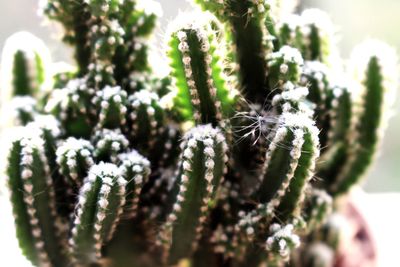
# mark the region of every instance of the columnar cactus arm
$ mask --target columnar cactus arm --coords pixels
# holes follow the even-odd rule
[[[106,129],[102,129],[95,132],[92,142],[95,144],[94,156],[97,162],[103,161],[105,162],[109,161],[114,162],[118,162],[118,155],[126,151],[129,145],[128,139],[123,135],[119,129],[113,130]]]
[[[310,9],[304,11],[301,16],[304,22],[303,29],[302,31],[305,33],[304,37],[308,39],[308,42],[305,42],[308,47],[304,54],[306,54],[305,58],[312,60],[318,60],[325,63],[329,63],[329,57],[333,51],[332,51],[334,43],[334,28],[332,23],[328,15],[320,10],[316,9]]]
[[[121,162],[120,169],[122,177],[127,181],[126,191],[126,204],[124,208],[127,217],[132,218],[136,217],[138,209],[139,199],[142,191],[143,185],[148,182],[151,171],[150,167],[150,163],[147,159],[140,155],[137,151],[133,150],[133,151],[118,156]]]
[[[177,92],[174,100],[181,117],[181,119],[190,121],[194,119],[198,123],[211,123],[215,125],[221,120],[223,116],[228,116],[232,111],[233,100],[232,96],[234,92],[228,89],[227,78],[225,74],[222,59],[223,53],[222,49],[223,45],[219,47],[215,34],[210,25],[213,19],[208,16],[204,16],[198,21],[193,21],[193,17],[187,20],[185,25],[179,25],[180,28],[172,31],[169,43],[169,54],[170,62]]]
[[[318,173],[318,177],[323,177],[322,183],[326,186],[333,183],[337,176],[338,172],[346,162],[350,148],[349,137],[351,130],[353,112],[352,114],[353,105],[350,93],[347,86],[333,86],[331,93],[334,96],[331,100],[329,116],[328,120],[329,126],[329,132],[325,134],[327,138],[326,148],[322,155],[317,167]]]
[[[298,48],[301,52],[305,60],[318,61],[330,65],[335,65],[337,53],[334,47],[335,43],[335,31],[332,23],[328,15],[323,11],[316,9],[307,9],[300,16],[296,15],[290,15],[283,18],[278,29],[280,45],[289,45]]]
[[[77,188],[81,187],[84,179],[87,175],[90,168],[94,163],[93,153],[94,149],[90,142],[86,140],[70,137],[60,146],[58,148],[56,152],[57,158],[56,160],[59,167],[59,171],[71,186]]]
[[[279,220],[284,222],[291,218],[300,216],[302,207],[305,197],[305,188],[309,183],[314,174],[315,163],[318,156],[319,156],[319,152],[318,129],[311,124],[303,129],[303,137],[304,141],[301,150],[301,155],[298,161],[298,165],[294,173],[294,175],[286,192],[277,208],[277,216]]]
[[[12,142],[12,143],[7,162],[8,166],[6,171],[8,178],[8,186],[10,190],[11,197],[11,201],[13,208],[13,212],[15,219],[16,233],[22,253],[34,264],[36,265],[40,262],[38,252],[35,246],[36,241],[33,235],[32,229],[34,228],[31,225],[26,203],[24,199],[24,181],[22,176],[21,155],[23,147],[19,138]]]
[[[226,158],[225,154],[227,149],[224,137],[219,130],[207,125],[194,128],[186,134],[183,145],[182,160],[182,171],[176,179],[174,186],[177,190],[172,190],[174,200],[173,209],[163,227],[161,241],[164,243],[169,264],[175,264],[181,259],[190,256],[191,252],[194,250],[203,230],[207,217],[210,208],[214,203],[225,169]]]
[[[18,32],[11,36],[6,40],[2,58],[2,74],[3,86],[2,90],[6,90],[8,97],[13,96],[30,96],[37,95],[41,88],[47,80],[48,76],[47,69],[50,59],[50,54],[47,48],[42,41],[33,35],[27,32]]]
[[[94,94],[94,90],[89,88],[86,83],[86,79],[74,79],[69,81],[65,88],[61,89],[55,89],[52,93],[50,98],[45,108],[45,111],[54,115],[61,123],[66,135],[81,138],[90,138],[94,125],[92,115],[92,104],[91,100]]]
[[[125,131],[133,146],[146,156],[151,154],[155,147],[155,142],[163,132],[166,125],[165,111],[160,105],[160,100],[156,93],[145,90],[140,90],[130,96],[128,100],[127,125]]]
[[[54,190],[49,168],[43,149],[43,141],[32,128],[32,135],[30,136],[25,133],[15,136],[12,145],[7,172],[9,176],[9,185],[13,193],[11,198],[14,211],[17,217],[16,224],[18,237],[23,251],[32,262],[39,265],[48,266],[53,265],[62,266],[66,266],[66,260],[65,251],[61,246],[64,244],[59,222],[57,216]]]
[[[36,54],[33,60],[35,62],[29,62],[28,58],[26,58],[27,55],[21,51],[17,51],[14,57],[14,61],[13,76],[14,95],[31,95],[36,92],[39,88],[34,88],[37,86],[36,82],[32,78],[36,77],[29,77],[30,72],[30,68],[35,67],[35,65],[38,65],[36,71],[39,71],[38,76],[38,81],[43,78],[41,72],[41,64],[40,59]],[[30,67],[31,63],[37,63],[34,65]]]
[[[97,128],[118,129],[126,123],[127,101],[127,91],[123,90],[118,86],[114,87],[107,86],[101,90],[97,92],[96,97],[93,98],[93,101],[97,108],[98,112],[98,121]]]
[[[85,179],[84,184],[80,191],[76,214],[72,231],[72,236],[70,240],[71,250],[75,264],[87,265],[92,263],[96,263],[101,256],[101,248],[111,238],[117,223],[123,211],[123,207],[125,203],[125,190],[126,182],[121,175],[117,166],[109,163],[103,163],[95,165],[90,169],[88,177]]]
[[[315,105],[314,112],[315,119],[318,127],[324,130],[320,132],[319,137],[322,147],[326,147],[328,142],[329,134],[331,130],[335,131],[337,129],[331,129],[331,125],[333,118],[330,117],[331,113],[331,106],[336,98],[333,92],[334,88],[331,88],[329,73],[329,70],[327,66],[318,61],[306,61],[303,70],[300,82],[302,86],[306,86],[309,90],[309,94],[307,95],[307,99],[311,101]]]
[[[268,2],[255,0],[237,1],[218,1],[214,0],[210,1],[200,0],[196,0],[203,8],[208,9],[216,14],[218,18],[227,23],[232,32],[233,43],[236,49],[235,57],[238,64],[239,80],[245,96],[250,102],[255,103],[262,104],[264,99],[269,93],[266,76],[267,72],[267,67],[265,62],[265,58],[267,50],[272,49],[268,39],[268,33],[264,22],[266,13],[269,12],[270,6]]]
[[[307,225],[309,229],[315,229],[323,224],[332,211],[332,203],[333,201],[331,196],[324,190],[317,189],[309,187],[306,192],[306,197],[302,216]]]
[[[129,0],[122,3],[119,14],[119,21],[125,32],[124,37],[124,45],[118,47],[112,61],[116,67],[115,76],[118,82],[123,84],[127,84],[130,82],[128,78],[132,72],[137,72],[148,71],[151,67],[147,59],[148,52],[149,48],[146,42],[151,36],[152,31],[156,24],[157,19],[161,14],[161,9],[156,1],[141,1],[140,5],[135,3],[136,1]]]
[[[287,82],[297,83],[300,79],[301,73],[302,73],[303,59],[300,53],[300,51],[295,48],[288,46],[284,46],[276,52],[272,53],[267,56],[267,62],[269,69],[268,78],[269,76],[269,86],[272,88],[280,88]]]
[[[43,150],[47,160],[49,166],[50,172],[49,174],[52,180],[55,193],[57,212],[58,210],[58,215],[62,216],[65,219],[69,219],[68,217],[71,210],[73,199],[72,189],[71,189],[57,170],[58,166],[56,159],[56,153],[57,141],[61,134],[60,130],[60,126],[58,122],[53,115],[37,115],[34,121],[28,124],[27,127],[32,130],[37,132],[43,140]]]
[[[312,124],[311,120],[305,115],[301,114],[283,113],[277,126],[276,130],[273,131],[273,137],[269,146],[265,163],[264,172],[260,186],[254,197],[262,203],[267,203],[271,201],[276,202],[275,208],[279,204],[295,173],[300,158],[302,154],[305,133],[302,125],[305,121]]]
[[[354,72],[360,87],[359,95],[355,96],[356,102],[354,121],[354,130],[350,138],[350,142],[353,146],[350,156],[342,171],[338,176],[336,181],[329,189],[332,194],[341,194],[346,192],[365,172],[372,160],[378,145],[382,129],[386,124],[385,112],[390,106],[390,102],[397,85],[397,58],[395,53],[391,48],[384,44],[377,42],[371,42],[360,46],[354,51],[353,58],[355,66]],[[361,62],[356,60],[362,60]]]
[[[47,15],[48,18],[60,22],[65,29],[64,38],[65,42],[74,46],[75,48],[75,58],[79,67],[79,73],[81,77],[87,72],[91,57],[91,50],[89,38],[91,14],[85,0],[69,1],[53,0],[44,1],[44,5],[41,7],[43,13]]]

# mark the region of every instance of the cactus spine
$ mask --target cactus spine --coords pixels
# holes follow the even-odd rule
[[[166,37],[170,73],[169,77],[157,77],[147,59],[150,50],[147,44],[160,10],[154,1],[86,0],[68,1],[48,0],[43,4],[43,14],[64,26],[64,41],[74,46],[77,70],[54,75],[54,89],[46,94],[26,81],[42,81],[42,72],[29,73],[23,69],[27,61],[19,51],[9,52],[14,60],[8,71],[14,70],[15,113],[22,127],[17,127],[9,149],[6,169],[19,242],[25,256],[36,266],[181,266],[278,266],[317,266],[331,263],[339,232],[326,219],[334,207],[335,197],[345,193],[358,181],[371,162],[385,123],[388,95],[396,86],[396,57],[390,48],[380,43],[357,48],[349,78],[345,75],[334,47],[334,31],[328,17],[320,11],[308,10],[299,15],[283,15],[279,1],[243,0],[195,0],[205,10],[180,16],[171,26]],[[35,62],[44,71],[49,66]]]

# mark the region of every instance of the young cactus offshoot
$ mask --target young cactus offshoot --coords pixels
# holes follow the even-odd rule
[[[335,207],[336,196],[346,193],[361,177],[371,162],[386,122],[390,93],[397,85],[397,59],[390,47],[375,42],[356,48],[349,75],[345,75],[336,52],[333,28],[327,15],[317,10],[304,11],[301,15],[290,15],[282,10],[281,1],[244,0],[195,0],[203,10],[181,16],[171,26],[166,37],[170,75],[159,78],[152,69],[159,67],[148,62],[150,36],[160,13],[158,3],[147,0],[49,0],[42,3],[43,14],[63,27],[63,40],[75,48],[76,70],[55,74],[53,90],[48,91],[43,72],[50,67],[34,42],[25,42],[24,50],[6,48],[3,69],[10,77],[4,89],[13,99],[16,128],[8,152],[6,171],[15,220],[17,237],[23,253],[35,266],[134,266],[257,267],[264,264],[271,266],[317,266],[331,263],[341,232],[328,216]]]

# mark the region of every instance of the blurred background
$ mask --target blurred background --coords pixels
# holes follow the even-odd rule
[[[400,6],[400,0],[349,0],[302,0],[300,8],[318,7],[328,12],[337,27],[341,54],[345,59],[349,56],[352,48],[356,44],[370,37],[384,40],[400,51],[400,34],[397,34],[397,25],[400,25],[400,17],[398,13]],[[44,40],[50,49],[54,60],[71,61],[71,51],[59,41],[60,35],[56,25],[46,25],[37,14],[37,6],[39,1],[25,0],[14,0],[12,1],[0,1],[0,50],[4,43],[5,39],[15,31],[26,30],[31,32]],[[364,188],[369,192],[400,191],[400,168],[398,152],[400,151],[400,112],[400,91],[399,91],[393,117],[391,121],[377,161],[371,168],[367,178],[364,182]],[[179,12],[191,9],[186,0],[157,0],[163,5],[164,13],[157,35],[159,41],[167,25]]]

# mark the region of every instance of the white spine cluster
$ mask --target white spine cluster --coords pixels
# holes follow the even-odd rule
[[[117,20],[113,19],[114,20],[103,19],[100,24],[95,24],[91,27],[89,36],[94,42],[94,54],[95,58],[99,58],[103,52],[102,50],[106,49],[112,51],[118,46],[124,44],[124,38],[125,32]]]
[[[94,88],[92,89],[96,89],[99,90],[102,83],[108,83],[106,84],[115,83],[113,79],[114,70],[115,66],[109,63],[106,63],[101,61],[97,61],[90,64],[89,64],[88,68],[89,72],[87,75],[87,79],[90,84],[93,83]]]
[[[299,236],[298,236],[293,233],[294,227],[290,224],[283,226],[276,224],[272,224],[270,227],[270,235],[266,242],[266,247],[267,251],[278,252],[280,256],[284,259],[288,259],[290,254],[291,250],[300,246],[300,240]]]
[[[269,67],[279,65],[280,74],[285,75],[289,73],[287,72],[294,72],[300,74],[304,61],[300,52],[298,49],[285,45],[277,52],[268,55],[267,59],[268,61],[268,65]],[[295,66],[294,70],[289,68],[294,65]],[[283,82],[285,81],[280,81]]]
[[[29,96],[15,96],[17,97],[13,97],[10,103],[10,109],[12,117],[14,121],[13,124],[16,125],[21,125],[22,123],[20,120],[21,116],[25,114],[30,114],[32,117],[36,115],[36,110],[37,102],[33,97]]]
[[[94,154],[97,158],[107,150],[111,156],[111,161],[114,162],[118,160],[117,155],[127,149],[129,145],[128,139],[123,135],[119,129],[114,130],[106,129],[102,129],[97,131],[96,132],[94,137],[95,149]]]
[[[99,117],[99,127],[103,127],[106,122],[109,115],[110,110],[110,106],[113,105],[118,109],[120,122],[123,126],[126,122],[125,116],[127,111],[126,103],[127,93],[124,89],[123,91],[120,86],[110,87],[112,86],[107,86],[100,91],[96,93],[96,97],[93,98],[93,103],[98,105],[100,110]]]
[[[56,152],[57,158],[57,162],[60,167],[60,173],[66,177],[70,177],[73,182],[80,186],[82,181],[80,181],[78,175],[79,170],[78,170],[80,163],[86,167],[87,171],[94,163],[93,156],[92,158],[94,148],[89,141],[82,139],[78,139],[70,137],[58,148]],[[79,163],[78,161],[82,161]]]
[[[33,130],[31,131],[46,131],[50,133],[53,138],[55,138],[59,137],[61,133],[59,121],[53,116],[51,115],[36,115],[34,121],[29,123],[26,127]]]
[[[267,224],[274,215],[274,206],[270,203],[268,204],[259,204],[256,209],[247,213],[241,210],[238,214],[239,220],[235,228],[236,234],[241,234],[243,229],[246,235],[246,239],[251,242],[252,242],[257,233],[258,230],[262,230]]]
[[[87,88],[87,80],[84,78],[81,79],[74,79],[69,81],[65,88],[61,89],[57,89],[53,90],[50,98],[46,105],[45,110],[46,112],[50,113],[57,109],[60,109],[60,119],[64,122],[68,121],[70,115],[75,118],[81,115],[87,116],[91,113],[90,107],[83,105],[84,101],[84,95],[94,95],[94,89]]]

